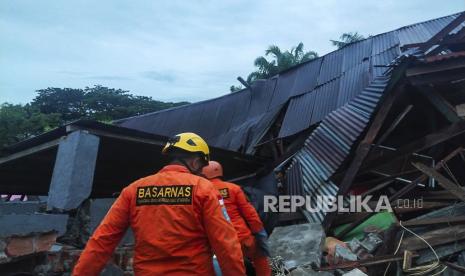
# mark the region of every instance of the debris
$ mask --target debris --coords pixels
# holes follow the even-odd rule
[[[0,157],[0,193],[8,196],[0,200],[0,226],[0,250],[0,270],[19,258],[35,265],[30,274],[62,274],[70,272],[89,236],[107,212],[116,194],[133,180],[147,175],[163,165],[163,158],[157,158],[167,137],[180,130],[197,130],[210,137],[212,154],[224,160],[229,173],[243,185],[256,190],[257,205],[270,236],[273,270],[281,275],[331,275],[332,270],[347,276],[366,275],[363,269],[373,270],[379,274],[442,272],[446,267],[463,273],[465,242],[465,171],[465,120],[459,116],[464,114],[465,60],[465,12],[449,16],[372,37],[298,66],[267,80],[257,80],[243,91],[215,99],[164,111],[123,119],[112,125],[89,121],[73,122],[5,149],[9,155]],[[371,196],[372,202],[382,197],[389,199],[393,212],[331,212],[324,210],[309,211],[299,205],[301,213],[280,213],[281,221],[277,222],[277,214],[263,212],[264,194],[315,197],[340,195],[345,201],[349,195]],[[129,231],[117,250],[105,274],[132,274],[132,239]],[[16,194],[22,201],[8,202]],[[48,261],[35,263],[43,254]],[[37,195],[43,196],[39,202],[31,201]],[[390,264],[403,261],[403,267]],[[458,113],[453,106],[461,107]],[[28,167],[27,175],[21,172]],[[215,114],[210,116],[192,114]]]
[[[303,224],[278,227],[275,228],[269,239],[269,245],[272,256],[278,256],[282,257],[284,265],[288,269],[297,267],[303,265],[307,265],[314,264],[319,267],[321,261],[322,251],[324,246],[325,234],[320,224]]]
[[[312,269],[308,267],[299,267],[291,271],[289,275],[292,276],[333,276],[334,274],[329,272],[319,271],[315,271]]]
[[[353,261],[347,261],[332,265],[327,266],[323,266],[317,269],[320,271],[333,271],[339,269],[350,269],[363,267],[372,266],[380,264],[393,262],[402,261],[404,257],[403,255],[397,255],[393,256],[380,256],[367,259],[363,260]],[[416,256],[418,255],[413,255]]]
[[[351,240],[355,238],[362,240],[365,234],[365,227],[371,227],[375,226],[379,229],[384,230],[389,228],[392,224],[397,222],[397,218],[393,213],[387,212],[383,212],[374,215],[356,227],[348,233],[343,236],[344,240]],[[339,236],[350,225],[346,224],[337,227],[334,229],[334,233]]]
[[[342,276],[368,276],[368,275],[359,269],[355,268],[357,269],[354,269],[346,273],[342,274]]]
[[[414,236],[410,237],[404,239],[401,245],[401,250],[416,250],[428,248],[428,244],[431,246],[435,246],[449,243],[465,239],[465,230],[463,225],[455,225],[457,226],[446,227],[421,234],[421,236],[427,243],[420,239]]]
[[[335,259],[338,260],[340,259],[350,261],[355,261],[358,259],[357,257],[349,248],[341,246],[342,245],[336,245],[335,250]],[[336,261],[336,263],[339,263],[339,261]]]
[[[354,238],[349,242],[349,247],[354,253],[362,258],[361,256],[364,255],[373,253],[383,242],[382,238],[381,238],[380,234],[374,233],[368,233],[360,242],[358,239]]]
[[[337,239],[333,237],[328,237],[325,239],[325,243],[323,251],[326,253],[327,253],[326,258],[326,262],[330,264],[334,264],[337,260],[335,258],[336,246],[338,246],[347,247],[346,243]]]

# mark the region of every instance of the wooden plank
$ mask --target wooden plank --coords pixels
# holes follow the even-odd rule
[[[362,166],[361,171],[365,172],[387,164],[393,161],[397,160],[413,153],[419,152],[426,149],[439,144],[464,133],[465,133],[465,121],[462,121],[452,124],[434,133],[429,134],[419,139],[401,147],[394,151],[385,152],[379,153],[367,159],[364,166]]]
[[[409,78],[411,84],[415,86],[429,85],[434,84],[442,85],[443,84],[449,84],[452,82],[460,81],[465,78],[465,67],[457,69],[439,72],[412,77]],[[465,59],[461,59],[462,63],[465,63]]]
[[[441,40],[446,36],[460,24],[465,21],[465,13],[463,13],[453,20],[447,25],[427,41],[422,45],[421,44],[420,49],[421,51],[425,51],[427,50],[432,46],[440,43]]]
[[[437,209],[449,206],[451,204],[448,202],[422,202],[424,203],[420,206],[410,207],[411,208],[405,207],[395,207],[395,203],[390,206],[393,207],[393,210],[395,214],[402,214],[419,212],[426,211],[430,209]]]
[[[420,89],[422,93],[419,93],[423,96],[436,108],[436,110],[440,112],[449,122],[454,123],[461,121],[462,119],[458,116],[456,111],[454,107],[432,87],[430,86],[423,86],[418,89]]]
[[[452,59],[447,61],[436,64],[424,64],[409,68],[406,72],[406,75],[408,78],[415,77],[422,75],[432,74],[433,73],[437,73],[445,71],[449,71],[457,69],[461,69],[465,67],[465,64],[464,64],[462,59],[458,58],[454,59]]]
[[[465,239],[465,227],[462,225],[454,225],[456,226],[447,227],[427,232],[421,234],[421,237],[427,241],[432,247],[458,241]],[[423,249],[428,248],[428,245],[417,237],[415,236],[411,236],[404,239],[401,246],[401,250],[419,250]]]
[[[426,226],[438,224],[451,224],[449,225],[458,224],[465,224],[465,216],[457,216],[455,217],[443,217],[427,219],[416,219],[403,222],[402,223],[403,226],[407,227]]]
[[[449,193],[451,192],[445,191],[426,191],[424,192],[418,192],[414,194],[418,197],[424,198],[422,199],[426,200],[454,200],[457,198]]]
[[[450,268],[457,271],[462,273],[465,274],[465,267],[452,263],[445,261],[447,262],[442,262]]]
[[[404,118],[410,111],[413,107],[413,105],[408,105],[401,114],[398,115],[391,125],[385,132],[378,140],[375,145],[376,146],[378,146],[384,142],[385,140],[392,132]]]
[[[166,142],[167,141],[163,141],[155,139],[138,137],[114,133],[111,133],[107,131],[95,129],[87,128],[80,127],[80,126],[69,125],[67,126],[66,127],[66,131],[69,132],[79,131],[80,130],[96,136],[103,137],[111,138],[125,141],[129,141],[134,142],[148,144],[159,146],[164,146]]]
[[[424,174],[414,180],[389,198],[389,201],[391,204],[402,196],[414,189],[417,185],[417,184],[426,180],[427,176]],[[377,213],[367,213],[359,219],[355,221],[336,236],[338,239],[342,239],[345,235],[351,231],[366,220]],[[437,169],[441,167],[443,163],[450,160],[463,151],[463,147],[459,147],[447,155],[439,162],[435,166]]]
[[[447,190],[458,198],[465,202],[465,191],[462,187],[457,184],[454,183],[440,173],[434,169],[427,166],[421,163],[413,163],[412,165],[421,171],[425,174],[437,180],[438,184],[442,187]]]
[[[19,152],[0,158],[0,164],[3,164],[8,162],[14,160],[28,156],[36,153],[50,149],[57,146],[61,140],[61,138],[60,138],[48,142]]]
[[[382,177],[377,178],[368,180],[363,182],[358,182],[353,185],[355,186],[372,186],[383,182],[383,183],[390,180],[396,180],[396,178],[413,174],[418,174],[418,172],[415,168],[414,170],[405,171],[389,175],[381,175]],[[379,175],[380,173],[376,171],[372,171],[369,173],[373,173]]]

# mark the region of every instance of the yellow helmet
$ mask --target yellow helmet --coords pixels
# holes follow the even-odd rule
[[[167,154],[171,149],[176,148],[189,152],[194,153],[200,153],[204,158],[207,163],[209,162],[210,158],[210,154],[208,145],[205,140],[198,135],[194,133],[181,133],[176,135],[171,139],[166,144],[162,151],[163,154]]]

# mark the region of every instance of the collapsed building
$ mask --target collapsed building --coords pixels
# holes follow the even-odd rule
[[[220,161],[225,167],[225,178],[242,185],[259,211],[271,237],[272,247],[281,259],[275,267],[296,275],[326,275],[356,273],[391,275],[396,271],[405,273],[465,273],[465,189],[464,153],[465,139],[465,13],[458,13],[373,36],[287,70],[266,80],[258,80],[240,91],[210,100],[117,121],[110,125],[89,121],[78,121],[6,148],[7,155],[0,158],[0,194],[22,195],[21,200],[11,201],[11,197],[4,198],[0,205],[0,270],[9,273],[68,273],[83,246],[122,188],[137,179],[157,171],[166,161],[160,152],[167,138],[181,132],[196,132],[212,146],[212,159]],[[374,201],[381,196],[387,197],[394,211],[389,213],[309,211],[305,206],[294,212],[263,212],[263,195],[295,195],[316,199],[320,196],[370,195]],[[131,272],[131,234],[129,230],[105,273]],[[322,250],[343,260],[335,262],[322,256]],[[293,246],[281,246],[283,242],[291,245],[288,234],[299,238]]]

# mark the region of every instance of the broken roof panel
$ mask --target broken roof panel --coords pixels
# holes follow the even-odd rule
[[[382,75],[386,70],[388,65],[397,57],[400,55],[400,51],[399,47],[395,46],[395,47],[390,48],[372,57],[371,64],[372,77],[375,78]]]
[[[345,72],[341,78],[340,90],[338,96],[337,102],[337,106],[341,106],[346,103],[361,92],[368,84],[369,80],[369,61],[365,61],[358,64],[349,70]]]
[[[283,104],[288,100],[291,95],[293,91],[296,78],[299,70],[290,70],[280,75],[277,81],[277,83],[275,91],[273,95],[271,103],[271,107],[275,107]]]
[[[330,53],[324,56],[323,59],[317,83],[318,86],[322,85],[340,76],[342,73],[344,54],[347,47],[344,47],[343,49],[336,51]]]
[[[425,42],[442,29],[460,14],[454,14],[454,15],[443,17],[428,21],[420,23],[415,24],[401,28],[396,31],[400,41],[401,46],[402,45]]]
[[[339,85],[342,78],[338,78],[324,85],[319,87],[314,91],[317,103],[314,108],[310,122],[310,126],[311,125],[320,121],[328,114],[333,110],[335,110],[337,106],[337,102],[339,90]]]
[[[346,46],[343,52],[344,53],[343,70],[344,72],[349,70],[361,63],[368,61],[371,55],[372,49],[373,39],[366,39],[358,43]]]
[[[247,89],[218,98],[181,107],[117,121],[116,123],[126,127],[168,136],[184,131],[194,131],[203,136],[207,137],[207,141],[213,145],[236,151],[240,149],[252,150],[270,127],[280,108],[290,102],[278,137],[285,137],[303,130],[320,121],[332,111],[353,99],[366,87],[369,81],[381,76],[391,62],[401,54],[400,46],[405,44],[423,42],[429,39],[460,14],[448,16],[411,25],[386,33],[370,37],[337,50],[317,59],[301,64],[267,80],[260,80],[253,83],[251,89]],[[349,108],[356,116],[366,116],[367,112],[366,108],[355,104]],[[299,98],[294,96],[309,93],[313,93]],[[297,100],[305,101],[298,105]],[[266,129],[255,129],[262,126]]]
[[[282,126],[280,130],[279,137],[286,137],[297,133],[309,127],[312,114],[315,102],[316,101],[315,92],[311,92],[293,98],[291,99],[284,118]]]
[[[244,114],[247,116],[254,117],[258,115],[262,114],[266,112],[270,109],[270,103],[272,99],[272,96],[276,88],[277,78],[270,78],[272,79],[256,81],[252,87],[252,93],[250,93],[250,107],[248,113]]]
[[[312,91],[315,87],[317,82],[317,78],[319,74],[322,58],[317,59],[313,60],[304,64],[298,68],[297,72],[297,76],[295,82],[293,91],[290,95],[294,96],[298,95]]]
[[[349,155],[351,149],[355,142],[366,126],[390,79],[389,75],[377,78],[355,98],[343,106],[330,113],[311,134],[304,143],[304,147],[296,153],[291,162],[292,166],[297,162],[301,168],[302,178],[293,178],[297,181],[301,181],[301,183],[287,184],[294,187],[300,184],[305,194],[311,196],[314,201],[317,196],[336,196],[338,188],[329,179]],[[305,212],[306,217],[313,222],[322,222],[325,214],[323,210],[319,212]]]

